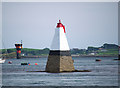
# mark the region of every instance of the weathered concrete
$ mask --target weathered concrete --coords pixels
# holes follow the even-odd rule
[[[65,71],[74,71],[75,69],[74,68],[73,61],[71,56],[60,56],[60,70],[59,68],[60,72]]]
[[[56,73],[65,72],[70,72],[75,71],[72,58],[71,56],[66,56],[54,55],[50,55],[49,54],[48,59],[46,67],[46,72]]]
[[[52,73],[57,72],[61,72],[59,71],[60,63],[60,56],[56,55],[50,55],[49,57],[48,55],[48,59],[46,67],[46,72],[54,72]]]

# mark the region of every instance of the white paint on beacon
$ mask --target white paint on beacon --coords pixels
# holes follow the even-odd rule
[[[67,39],[65,34],[66,32],[65,33],[65,28],[63,24],[62,24],[60,20],[59,19],[59,23],[57,25],[57,27],[56,27],[54,36],[51,47],[51,50],[59,50],[63,51],[70,50],[68,44]]]

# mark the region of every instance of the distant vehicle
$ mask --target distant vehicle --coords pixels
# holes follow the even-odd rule
[[[5,59],[0,58],[0,63],[4,63],[5,61]]]

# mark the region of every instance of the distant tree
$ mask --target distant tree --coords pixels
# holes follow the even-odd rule
[[[109,44],[105,43],[102,47],[105,49],[118,49],[118,45],[114,44]]]

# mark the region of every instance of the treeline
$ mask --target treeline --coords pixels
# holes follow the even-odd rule
[[[48,55],[49,53],[49,48],[39,49],[34,49],[24,48],[21,50],[22,54],[23,54],[27,56],[30,55]]]
[[[74,48],[70,50],[71,54],[76,55],[118,55],[118,45],[112,44],[103,44],[103,46],[99,47],[89,47],[86,49],[82,49]],[[48,55],[50,50],[48,49],[50,48],[38,49],[32,49],[28,48],[24,48],[20,51],[22,52],[21,55],[26,56],[31,56],[35,55],[38,56],[42,56],[40,55],[44,56]],[[0,53],[4,55],[7,53],[10,54],[14,53],[15,55],[16,49],[14,48],[10,49],[4,49],[0,50]]]
[[[25,48],[21,49],[21,54],[28,55],[45,55],[49,54],[49,48],[39,49],[32,49],[28,48]],[[9,49],[1,49],[0,52],[2,54],[6,54],[9,53],[7,54],[11,53],[16,52],[16,49],[15,48],[11,48]]]
[[[114,44],[110,44],[104,43],[106,44],[102,44],[104,45],[100,47],[88,47],[86,51],[86,54],[101,55],[118,55],[119,47],[118,45]]]

